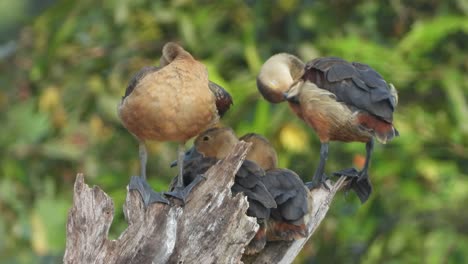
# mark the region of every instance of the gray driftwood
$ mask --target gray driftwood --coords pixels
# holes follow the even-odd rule
[[[253,237],[258,228],[255,219],[245,215],[248,205],[246,198],[241,193],[233,197],[230,190],[235,174],[244,160],[250,143],[240,142],[229,156],[212,167],[206,174],[206,179],[193,190],[185,207],[174,203],[170,205],[160,204],[152,204],[145,209],[139,194],[135,190],[128,191],[124,211],[128,227],[117,240],[108,240],[108,234],[113,218],[114,206],[111,198],[98,187],[90,188],[84,181],[84,176],[79,173],[75,182],[73,204],[68,216],[66,249],[63,263],[213,263],[240,263],[245,247]],[[306,243],[308,238],[292,242],[270,242],[260,254],[242,259],[248,263],[291,263]],[[327,213],[332,199],[344,180],[339,180],[330,191],[319,189],[311,193],[309,197],[311,211],[308,215],[309,239]]]

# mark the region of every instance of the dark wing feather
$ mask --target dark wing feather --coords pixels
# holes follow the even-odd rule
[[[243,192],[247,196],[249,201],[254,200],[258,202],[267,208],[276,208],[276,203],[273,197],[262,181],[263,176],[264,177],[265,173],[262,168],[255,163],[246,159],[236,174],[235,181],[232,190],[238,192]]]
[[[277,208],[272,210],[272,218],[282,221],[294,222],[302,218],[307,213],[308,207],[308,192],[304,184],[297,174],[290,170],[286,169],[274,169],[266,172],[266,176],[262,178],[262,181],[273,196],[277,204]]]
[[[265,175],[265,171],[258,165],[256,163],[249,160],[245,160],[241,166],[236,174],[236,182],[242,183],[242,184],[248,188],[252,188],[259,181],[259,177],[263,177]]]
[[[303,79],[313,82],[319,87],[327,90],[333,93],[337,96],[337,100],[346,104],[354,108],[364,110],[390,123],[393,121],[393,113],[396,106],[388,84],[379,73],[367,65],[355,62],[351,63],[339,58],[330,57],[315,59],[307,63],[305,72]]]
[[[268,217],[270,213],[270,208],[276,208],[276,202],[263,183],[261,179],[264,177],[265,173],[262,168],[253,162],[246,160],[241,166],[234,179],[234,183],[230,190],[235,194],[238,193],[243,193],[247,198],[249,202],[249,206],[248,215],[251,216],[264,219]],[[214,158],[206,157],[202,155],[193,155],[194,158],[190,159],[184,161],[184,186],[189,185],[194,180],[197,175],[205,173],[212,166],[216,164],[218,160]],[[173,180],[173,187],[175,183]]]
[[[184,186],[188,186],[196,177],[197,175],[201,175],[206,173],[207,170],[217,163],[218,160],[214,158],[208,157],[204,157],[203,155],[199,155],[189,160],[184,161],[184,174],[183,172],[184,177],[183,178]]]
[[[125,94],[122,98],[122,100],[124,99],[133,92],[134,88],[137,86],[138,82],[142,79],[147,75],[154,72],[155,72],[162,68],[161,67],[153,66],[147,66],[138,71],[131,79],[126,89]]]
[[[249,203],[249,207],[247,211],[247,215],[253,217],[255,217],[259,219],[267,219],[270,217],[270,213],[271,209],[266,207],[262,204],[254,200],[250,199],[248,199]]]
[[[218,112],[219,116],[222,117],[230,108],[230,107],[233,103],[232,97],[231,96],[225,89],[213,82],[209,81],[209,88],[213,93],[215,95],[216,101],[216,105]]]

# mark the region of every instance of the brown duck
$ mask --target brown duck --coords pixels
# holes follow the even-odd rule
[[[359,142],[366,142],[366,160],[363,168],[360,172],[353,168],[342,170],[338,174],[356,178],[357,191],[361,201],[366,200],[372,191],[368,179],[368,171],[373,145],[373,138],[384,144],[399,135],[393,124],[393,113],[397,105],[398,98],[395,88],[384,80],[381,75],[369,66],[361,63],[354,62],[350,63],[339,58],[329,57],[315,59],[305,64],[295,56],[285,53],[280,53],[269,58],[262,67],[257,79],[257,87],[265,99],[273,103],[277,103],[287,100],[292,110],[311,127],[315,130],[321,142],[320,161],[311,183],[307,183],[310,189],[314,188],[325,182],[324,168],[328,155],[328,141]]]
[[[234,185],[230,188],[233,194],[242,193],[246,196],[249,203],[249,207],[247,211],[247,215],[257,218],[257,222],[261,227],[257,233],[253,242],[246,247],[245,254],[253,254],[259,252],[266,244],[264,228],[265,222],[270,216],[270,210],[276,208],[276,202],[263,182],[263,177],[265,172],[260,165],[250,160],[245,160],[234,177]],[[211,128],[201,134],[195,139],[193,148],[187,152],[184,162],[184,186],[188,189],[193,188],[193,183],[199,181],[202,175],[219,160],[225,158],[239,141],[232,129],[228,128]]]
[[[140,142],[139,151],[141,171],[141,178],[132,178],[133,183],[130,187],[139,190],[146,204],[153,202],[168,202],[165,198],[151,190],[146,182],[146,172],[147,152],[145,144],[146,140],[167,141],[175,141],[179,143],[178,155],[179,165],[184,157],[184,146],[186,141],[202,132],[217,123],[220,115],[227,111],[232,103],[230,95],[219,86],[209,81],[206,67],[189,53],[176,43],[170,42],[163,46],[160,67],[146,67],[137,72],[131,80],[118,107],[118,113],[123,124]],[[185,196],[181,196],[182,178],[180,176],[176,190],[169,194],[185,200]],[[179,166],[179,175],[183,175],[183,167]]]

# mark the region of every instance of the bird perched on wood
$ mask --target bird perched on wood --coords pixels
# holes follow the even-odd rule
[[[211,128],[202,133],[195,139],[193,148],[187,152],[184,162],[184,186],[190,187],[194,181],[202,175],[212,166],[216,164],[218,160],[225,158],[233,149],[239,141],[231,128]],[[270,210],[276,207],[276,203],[269,191],[262,182],[262,178],[266,172],[257,164],[249,160],[245,160],[239,169],[235,176],[234,181],[231,191],[235,194],[242,193],[246,196],[249,203],[249,207],[247,211],[247,215],[257,218],[258,223],[262,227],[270,215]],[[262,230],[265,230],[260,228],[255,237],[261,237],[249,245],[246,249],[246,254],[253,254],[259,252],[264,246],[266,242],[264,238],[265,234]]]
[[[315,188],[325,182],[324,168],[328,155],[328,141],[359,142],[366,142],[366,158],[364,167],[360,172],[353,168],[342,170],[336,174],[357,178],[356,184],[363,183],[355,189],[362,202],[367,199],[371,191],[368,179],[368,169],[375,138],[382,143],[386,143],[399,135],[393,124],[393,113],[397,105],[398,98],[395,88],[386,82],[381,75],[369,66],[358,62],[348,62],[342,59],[333,57],[317,58],[305,64],[292,54],[281,53],[273,56],[264,63],[257,78],[257,87],[265,99],[273,103],[288,101],[291,108],[296,114],[315,130],[321,142],[320,157],[320,162],[314,174],[312,182],[308,184],[309,188]]]
[[[202,132],[217,123],[220,115],[227,111],[232,103],[230,95],[219,86],[209,81],[206,67],[189,53],[176,43],[170,42],[163,46],[160,67],[145,67],[135,74],[129,83],[118,109],[118,113],[123,125],[140,141],[139,150],[141,178],[133,177],[130,187],[138,190],[141,194],[146,205],[152,202],[168,202],[163,196],[152,191],[146,181],[146,171],[147,153],[145,142],[149,140],[164,141],[175,141],[179,143],[178,154],[179,165],[184,157],[184,146],[186,141]],[[179,179],[176,190],[168,194],[184,200],[187,193],[182,192],[182,184],[183,166],[179,166]]]
[[[247,197],[250,205],[246,214],[257,218],[260,228],[244,252],[248,255],[257,253],[264,248],[267,240],[272,241],[281,240],[288,241],[304,237],[308,234],[303,217],[308,213],[308,193],[304,184],[297,174],[287,169],[277,169],[277,153],[267,139],[255,133],[249,133],[239,139],[252,143],[245,160],[236,174],[234,184],[231,190],[235,193],[243,192]],[[220,159],[225,158],[239,141],[231,128],[212,128],[199,135],[195,140],[193,148],[187,152],[184,164],[184,186],[190,186],[194,180],[205,172]]]
[[[197,176],[202,174],[219,160],[225,158],[233,149],[239,141],[231,128],[211,128],[202,133],[195,139],[193,148],[183,164],[186,171],[184,174],[184,185],[190,184]],[[236,193],[242,192],[246,195],[250,203],[254,205],[249,208],[248,212],[257,217],[264,218],[264,214],[269,214],[269,210],[264,209],[276,208],[276,204],[273,198],[263,184],[261,178],[265,173],[261,167],[252,161],[245,160],[239,169],[235,176],[232,190]]]
[[[277,168],[277,154],[274,148],[266,138],[258,134],[250,133],[241,137],[240,140],[253,143],[245,159],[253,161],[261,166],[266,172],[264,177],[262,177],[262,181],[270,193],[274,198],[278,208],[272,208],[270,215],[265,225],[266,240],[271,241],[278,241],[276,240],[289,241],[299,239],[307,236],[308,232],[305,222],[305,217],[310,210],[308,200],[308,192],[303,182],[296,173],[288,169]]]

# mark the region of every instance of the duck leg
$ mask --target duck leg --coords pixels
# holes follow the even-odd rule
[[[145,143],[142,141],[140,141],[139,146],[139,150],[140,168],[140,175],[146,182],[147,176],[146,178],[146,173],[147,155],[147,151]]]
[[[192,190],[200,181],[204,179],[203,175],[198,175],[188,186],[184,186],[183,177],[183,172],[185,156],[186,156],[185,150],[184,143],[180,143],[178,149],[178,155],[177,164],[179,173],[178,174],[177,178],[177,182],[175,186],[172,191],[164,193],[167,195],[182,200],[185,204],[187,201],[188,196]]]
[[[146,173],[147,153],[146,146],[144,142],[140,140],[139,148],[140,168],[141,176],[132,176],[128,188],[130,190],[137,190],[140,194],[143,200],[145,207],[153,203],[162,203],[169,204],[169,201],[159,193],[155,192],[146,181]]]
[[[369,178],[368,172],[370,161],[374,146],[374,140],[372,139],[366,143],[366,157],[364,166],[361,172],[354,168],[350,168],[339,171],[334,173],[335,176],[345,176],[353,178],[349,187],[354,190],[360,199],[363,204],[367,200],[372,192],[372,185]]]
[[[360,181],[365,180],[369,178],[368,174],[368,170],[370,163],[370,161],[374,146],[374,141],[372,137],[371,140],[366,143],[366,158],[364,167],[359,174],[358,181]]]
[[[371,156],[373,151],[374,143],[373,139],[372,139],[366,143],[366,156],[365,163],[363,168],[360,172],[355,168],[348,168],[334,173],[335,176],[345,176],[355,178],[357,178],[357,181],[361,181],[366,179],[370,176],[368,176],[368,171],[370,163]]]
[[[317,188],[319,188],[322,183],[326,188],[330,190],[331,188],[326,183],[327,177],[324,173],[325,166],[328,156],[328,142],[322,142],[320,150],[320,159],[319,164],[314,174],[312,181],[305,184],[309,189],[310,190]]]

